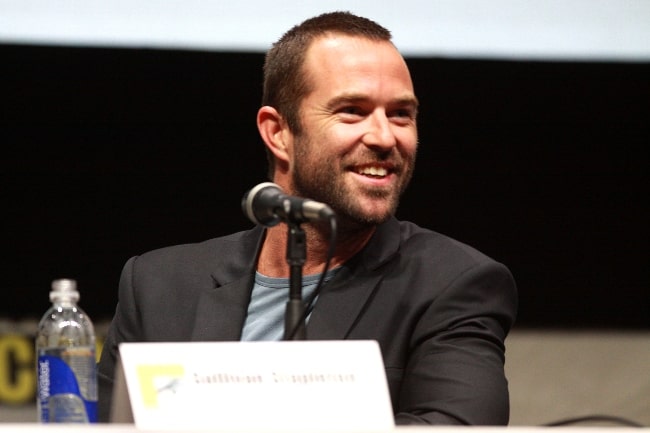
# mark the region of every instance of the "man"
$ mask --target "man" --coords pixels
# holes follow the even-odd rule
[[[515,318],[516,289],[508,269],[473,249],[437,233],[395,219],[393,215],[412,174],[417,146],[416,118],[418,106],[408,68],[384,28],[367,19],[340,12],[317,16],[289,30],[266,55],[263,106],[258,110],[257,125],[269,155],[270,177],[285,193],[326,203],[338,214],[338,244],[331,262],[331,271],[308,319],[308,339],[375,339],[380,344],[397,424],[507,424],[509,413],[507,381],[504,376],[504,340]],[[100,360],[100,411],[106,420],[118,343],[126,341],[206,341],[280,339],[282,335],[282,309],[287,299],[290,272],[286,259],[287,232],[284,224],[266,229],[262,227],[197,244],[164,248],[128,260],[120,279],[119,302]],[[318,224],[305,224],[307,258],[303,268],[308,291],[327,259],[329,228]]]

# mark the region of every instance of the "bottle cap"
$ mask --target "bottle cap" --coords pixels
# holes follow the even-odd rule
[[[76,280],[70,279],[57,279],[52,282],[51,286],[52,290],[50,293],[50,301],[52,302],[56,300],[67,300],[75,302],[79,300],[80,296],[77,290],[77,285]]]

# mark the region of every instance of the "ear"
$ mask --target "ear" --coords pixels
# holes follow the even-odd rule
[[[277,160],[288,162],[290,158],[288,146],[291,134],[284,118],[278,113],[276,109],[270,106],[263,106],[258,110],[257,119],[257,125],[260,135],[268,148]]]

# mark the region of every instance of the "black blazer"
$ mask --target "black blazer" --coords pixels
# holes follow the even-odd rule
[[[515,319],[517,300],[515,284],[508,269],[472,248],[435,232],[423,229],[411,223],[391,219],[379,227],[366,247],[343,267],[322,290],[307,326],[307,338],[315,340],[348,339],[371,339],[380,342],[396,423],[461,424],[485,425],[507,424],[509,416],[508,388],[504,372],[504,340]],[[100,421],[108,420],[113,377],[119,343],[137,341],[239,341],[253,285],[256,259],[264,232],[260,226],[251,230],[199,243],[162,248],[130,259],[123,268],[119,288],[119,302],[105,341],[99,366],[99,393]]]

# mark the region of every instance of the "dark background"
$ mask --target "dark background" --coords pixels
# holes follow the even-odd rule
[[[251,227],[239,209],[243,192],[265,179],[266,162],[254,119],[260,101],[263,54],[245,53],[0,45],[0,134],[2,158],[1,187],[3,242],[0,317],[38,317],[47,309],[50,280],[63,276],[78,279],[84,309],[97,321],[112,316],[121,266],[131,256],[161,246],[202,240]],[[603,328],[650,328],[648,158],[646,148],[650,143],[650,64],[641,63],[527,62],[429,58],[408,58],[421,104],[419,161],[413,182],[397,215],[456,238],[509,265],[521,291],[518,327]]]

